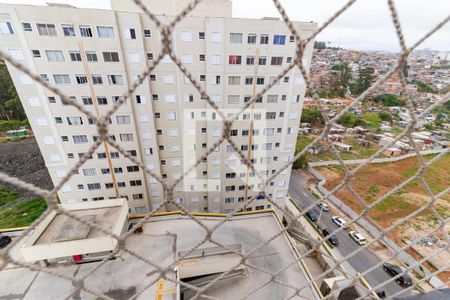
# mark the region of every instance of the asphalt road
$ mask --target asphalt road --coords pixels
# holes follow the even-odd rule
[[[305,208],[316,202],[315,198],[307,192],[307,188],[305,187],[300,173],[293,171],[291,177],[289,188],[289,192],[294,201],[297,201],[300,207]],[[380,262],[379,258],[374,253],[371,249],[366,248],[347,260],[355,270],[361,273],[367,270],[374,265]],[[340,252],[342,256],[346,256],[361,247],[348,235],[348,230],[344,230],[336,234],[339,242],[339,246],[333,248]],[[390,279],[392,277],[384,271],[381,265],[364,276],[371,286],[374,287]],[[313,209],[319,217],[319,224],[320,228],[328,228],[330,232],[340,228],[332,221],[330,212],[323,212],[320,215],[320,208],[316,205]],[[392,295],[404,289],[393,281],[378,289],[379,290],[384,290],[387,296]],[[409,291],[400,295],[405,296],[411,292]],[[367,240],[370,237],[365,236]]]

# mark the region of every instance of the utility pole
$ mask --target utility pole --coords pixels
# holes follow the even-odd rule
[[[95,109],[97,120],[101,117],[96,99],[96,96],[93,84],[93,80],[86,59],[85,51],[84,50],[83,45],[80,41],[79,46],[80,54],[83,65],[86,75],[90,91],[91,98]],[[108,143],[104,139],[103,144],[105,151],[107,160],[109,167],[113,185],[115,193],[116,198],[120,198],[119,192],[116,181],[115,174],[110,155]]]
[[[249,140],[247,154],[247,158],[250,162],[252,158],[252,146],[253,140],[254,118],[254,108],[256,100],[251,104],[250,109],[250,119]],[[252,98],[254,98],[256,94],[256,84],[258,71],[259,61],[259,48],[257,48],[256,51],[255,59],[255,63],[253,79],[253,87]],[[245,188],[244,199],[244,211],[246,211],[247,207],[248,190],[249,168],[250,167],[247,167],[246,176]]]

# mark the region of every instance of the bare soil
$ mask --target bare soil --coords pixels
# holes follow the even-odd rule
[[[336,196],[357,212],[361,212],[367,204],[372,203],[397,186],[415,174],[421,164],[416,157],[396,162],[383,164],[371,164],[359,170],[350,181],[351,188],[359,195],[359,199],[353,194],[349,188],[344,188],[337,192]],[[375,206],[369,212],[369,217],[384,228],[391,226],[394,222],[406,217],[427,205],[430,200],[430,195],[420,180],[415,180]],[[438,219],[431,210],[427,209],[417,214],[409,220],[388,233],[389,237],[403,247],[406,241],[422,237],[437,227]],[[450,184],[450,155],[446,155],[432,165],[424,173],[423,177],[434,195],[446,189]],[[345,174],[342,168],[330,167],[319,169],[327,181],[325,187],[329,190],[333,189],[344,180]],[[448,194],[439,199],[432,205],[444,220],[450,217],[450,198]],[[415,257],[426,256],[432,251],[438,251],[437,246],[429,247],[419,244],[407,252]],[[438,263],[450,260],[450,254],[446,252],[436,257]],[[444,272],[438,276],[445,282],[448,281],[450,272]],[[433,235],[442,240],[446,240],[440,230]],[[448,224],[442,229],[446,233],[450,232],[450,225]],[[434,266],[426,264],[431,271]],[[437,265],[435,260],[433,265]]]
[[[7,174],[44,189],[52,189],[53,185],[40,151],[35,139],[33,137],[14,142],[0,143],[0,171]],[[29,199],[37,196],[36,195],[28,191],[0,181],[0,184],[7,187],[12,190],[17,192],[20,199]]]

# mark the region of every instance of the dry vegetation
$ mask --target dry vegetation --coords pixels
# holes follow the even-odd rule
[[[359,194],[364,203],[360,202],[347,188],[341,190],[335,195],[357,212],[361,212],[366,204],[372,203],[409,178],[416,174],[420,166],[419,160],[415,157],[397,162],[381,164],[371,164],[363,168],[354,176],[350,182],[351,187]],[[430,195],[420,179],[416,179],[402,189],[391,195],[373,207],[369,212],[369,216],[381,226],[387,228],[396,221],[408,216],[429,203]],[[445,219],[450,217],[450,195],[446,194],[439,198],[433,205],[439,216],[435,214],[429,209],[424,210],[387,234],[400,245],[406,241],[421,237],[426,233],[436,228],[439,223],[439,217]],[[443,191],[450,186],[450,155],[447,154],[431,165],[424,173],[423,177],[431,191],[435,195]],[[343,169],[338,166],[318,169],[327,179],[325,187],[330,190],[342,182],[345,174]],[[422,246],[416,246],[415,251],[425,255],[432,249]],[[444,238],[438,230],[434,235],[440,239]],[[450,230],[450,225],[446,224],[444,230],[448,234]],[[449,274],[440,274],[448,278]],[[429,160],[433,157],[428,156],[425,160]],[[450,259],[442,257],[441,259]]]

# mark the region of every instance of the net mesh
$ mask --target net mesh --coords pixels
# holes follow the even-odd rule
[[[330,130],[342,116],[368,96],[393,75],[397,75],[400,81],[402,90],[401,97],[405,100],[411,119],[403,131],[390,142],[368,158],[351,168],[347,167],[338,150],[334,150],[339,166],[343,168],[345,175],[343,181],[318,199],[327,203],[330,197],[347,188],[364,207],[356,217],[349,220],[347,226],[338,229],[330,234],[335,234],[364,219],[369,220],[368,212],[378,204],[403,188],[414,180],[418,180],[426,190],[429,200],[427,204],[403,218],[399,219],[387,228],[378,228],[379,234],[370,239],[366,245],[339,259],[329,255],[321,250],[326,239],[316,240],[310,236],[305,238],[312,240],[314,246],[275,273],[252,264],[247,260],[253,254],[280,236],[295,228],[297,222],[291,222],[276,234],[248,252],[244,253],[213,239],[211,234],[238,213],[230,214],[212,227],[204,224],[200,218],[186,210],[174,198],[174,188],[213,151],[224,142],[231,144],[242,163],[259,176],[252,163],[233,140],[230,131],[234,122],[293,68],[299,68],[314,101],[321,107],[318,95],[302,62],[303,55],[307,44],[354,4],[356,0],[349,1],[320,26],[311,37],[302,39],[279,1],[272,1],[296,42],[296,51],[293,61],[232,116],[228,117],[210,97],[195,78],[183,64],[172,47],[172,34],[174,27],[188,15],[202,0],[196,0],[191,3],[168,24],[163,24],[157,16],[139,0],[132,1],[151,19],[161,32],[162,51],[154,59],[153,63],[143,70],[139,77],[123,94],[110,110],[97,121],[97,127],[99,138],[52,190],[45,190],[4,173],[0,173],[0,180],[34,193],[46,199],[48,209],[8,246],[0,251],[1,271],[10,263],[61,278],[71,282],[74,287],[73,292],[65,296],[67,300],[80,290],[103,299],[111,299],[108,295],[87,286],[84,282],[107,263],[108,259],[120,252],[125,252],[155,269],[154,276],[143,289],[135,291],[133,298],[139,297],[144,290],[162,279],[169,280],[195,291],[195,298],[212,298],[206,291],[243,265],[256,271],[270,275],[270,279],[247,294],[242,294],[240,298],[248,298],[270,283],[274,282],[293,291],[290,298],[300,297],[303,290],[328,277],[338,269],[351,280],[346,286],[333,290],[326,298],[335,297],[347,286],[359,282],[362,277],[415,244],[423,243],[423,239],[439,232],[444,239],[444,246],[404,268],[404,273],[419,267],[429,259],[449,250],[448,237],[445,227],[448,223],[448,218],[444,218],[436,210],[435,202],[450,192],[448,188],[435,195],[423,176],[425,171],[434,163],[448,153],[448,148],[438,154],[430,160],[425,159],[419,150],[411,134],[419,120],[450,99],[450,93],[441,96],[435,103],[428,107],[419,115],[415,114],[412,97],[407,90],[403,69],[411,52],[449,21],[450,15],[435,25],[433,29],[409,47],[406,44],[393,0],[388,1],[389,10],[401,48],[396,64],[381,78],[375,81],[369,88],[332,118],[323,113],[325,124],[321,131],[314,140],[273,174],[266,178],[259,178],[266,186],[284,170],[313,147],[322,141],[327,141]],[[204,229],[205,233],[203,240],[194,247],[184,252],[169,266],[163,267],[128,248],[124,241],[133,233],[133,229],[121,235],[117,235],[102,228],[92,222],[58,206],[57,193],[63,186],[92,155],[104,141],[141,168],[150,176],[156,179],[164,188],[164,202],[156,207],[136,224],[133,228],[139,227],[167,204],[171,204]],[[178,68],[191,82],[203,98],[222,119],[223,126],[220,138],[176,181],[169,184],[159,175],[148,169],[143,163],[132,156],[118,143],[108,136],[108,120],[144,81],[161,61],[165,55],[169,55]],[[24,238],[52,212],[60,213],[112,237],[118,241],[117,249],[88,272],[79,278],[69,277],[51,268],[47,268],[17,260],[11,255],[10,250]],[[349,183],[356,173],[369,164],[387,149],[405,136],[414,147],[420,166],[412,176],[370,204],[365,201]],[[386,234],[426,210],[432,211],[438,224],[420,239],[413,239],[392,253],[392,257],[383,260],[363,272],[351,275],[343,268],[343,264],[358,253],[383,239]],[[202,287],[194,286],[168,275],[180,261],[194,252],[206,241],[232,252],[241,257],[240,263]],[[333,261],[334,266],[305,282],[294,286],[283,281],[276,276],[315,252],[319,252]],[[11,58],[8,54],[0,51],[0,57],[44,87],[60,97],[65,104],[73,106],[88,117],[96,118],[90,111],[66,95],[59,89]],[[423,277],[414,281],[412,285],[388,297],[393,298],[415,288],[439,273],[449,270],[448,262]],[[241,204],[240,210],[254,201],[258,195],[263,195],[272,206],[284,214],[293,215],[263,190]],[[401,274],[377,286],[366,286],[364,292],[359,299],[371,297],[386,284],[397,279]],[[293,219],[299,219],[316,204],[311,204]],[[444,282],[442,286],[447,286],[449,282]]]

